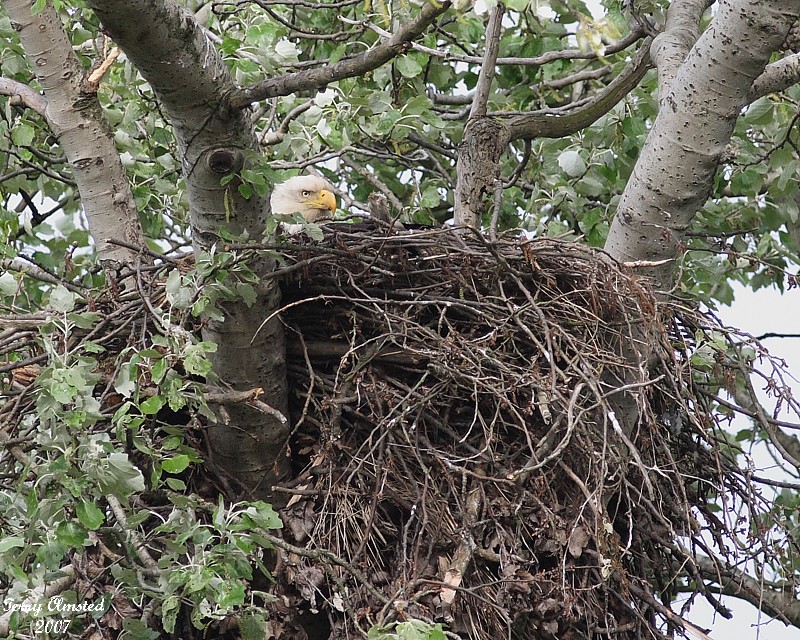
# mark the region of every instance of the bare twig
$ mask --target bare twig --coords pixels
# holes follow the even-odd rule
[[[499,45],[502,28],[502,21],[505,10],[505,6],[501,1],[491,11],[487,29],[485,50],[482,64],[475,90],[475,96],[472,102],[470,114],[470,119],[485,117],[487,113],[487,107],[493,81],[496,71],[496,65],[499,49]]]

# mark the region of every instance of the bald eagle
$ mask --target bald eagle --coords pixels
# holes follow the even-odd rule
[[[275,187],[270,200],[271,209],[273,214],[292,214],[299,213],[308,222],[317,222],[332,217],[336,210],[337,204],[332,185],[324,178],[311,175],[301,175],[289,179]]]

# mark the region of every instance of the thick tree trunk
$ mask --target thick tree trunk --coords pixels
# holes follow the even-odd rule
[[[766,1],[731,0],[721,3],[718,13],[677,70],[666,94],[661,100],[661,109],[621,199],[605,247],[612,256],[623,261],[648,261],[656,264],[641,270],[662,290],[670,290],[673,285],[674,260],[679,256],[685,233],[695,215],[709,197],[720,158],[731,137],[737,117],[746,102],[754,80],[763,72],[771,54],[781,45],[792,23],[797,19],[800,7],[796,0]],[[675,59],[669,58],[670,76]]]
[[[170,118],[177,136],[188,193],[195,252],[222,247],[222,228],[232,235],[259,240],[269,211],[266,199],[255,196],[248,200],[240,197],[234,185],[220,186],[220,178],[244,167],[246,153],[257,150],[257,142],[248,113],[230,107],[225,99],[237,89],[221,57],[192,15],[172,0],[88,0],[107,31],[151,85]],[[213,357],[214,370],[223,382],[238,390],[262,388],[265,392],[261,399],[275,409],[275,415],[265,415],[247,404],[228,408],[229,419],[209,431],[215,465],[228,471],[246,494],[268,498],[271,487],[289,472],[286,451],[289,424],[278,416],[286,414],[285,340],[281,323],[274,318],[255,335],[256,329],[278,306],[281,296],[275,279],[262,277],[253,306],[238,302],[224,305],[225,321],[209,323],[202,337],[219,345]],[[275,266],[270,259],[251,265],[259,275],[266,276]]]
[[[58,15],[48,2],[37,15],[32,15],[34,2],[30,0],[3,0],[3,4],[20,39],[47,100],[45,111],[47,122],[61,145],[71,166],[100,262],[132,262],[137,252],[108,242],[114,238],[137,246],[143,243],[142,232],[129,184],[107,122],[95,94],[87,89],[85,72],[73,51]]]

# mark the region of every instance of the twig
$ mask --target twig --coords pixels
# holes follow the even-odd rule
[[[505,6],[502,2],[498,2],[491,12],[487,29],[485,50],[480,72],[475,89],[475,93],[470,112],[470,119],[475,119],[485,117],[488,109],[488,102],[494,77],[496,72],[496,65],[499,49],[499,44],[502,28],[502,19],[505,12]]]

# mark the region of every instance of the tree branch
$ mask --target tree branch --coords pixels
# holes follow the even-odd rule
[[[735,389],[734,396],[736,402],[748,411],[748,415],[765,431],[777,451],[785,461],[793,466],[800,473],[800,440],[796,437],[783,431],[772,419],[758,400],[747,370],[742,366],[742,373],[745,389]]]
[[[72,168],[100,261],[132,262],[136,256],[129,249],[108,243],[112,239],[120,239],[136,244],[143,244],[141,227],[129,184],[107,122],[95,95],[87,91],[84,83],[85,73],[71,46],[57,13],[49,1],[37,15],[32,14],[33,0],[4,0],[3,4],[17,31],[28,58],[34,62],[31,66],[46,95],[44,114],[51,129],[59,141]],[[33,104],[42,107],[40,96]],[[27,97],[33,100],[33,96],[28,92]]]
[[[714,0],[675,0],[670,5],[667,12],[664,31],[655,38],[652,49],[652,60],[658,70],[660,96],[666,96],[670,85],[681,66],[700,35],[699,25],[703,14]]]
[[[650,67],[650,52],[651,40],[646,38],[633,60],[629,62],[619,75],[587,104],[564,115],[554,115],[550,113],[532,113],[512,118],[509,123],[509,141],[539,137],[558,138],[572,134],[590,125],[607,113],[637,86]]]
[[[604,249],[621,262],[647,260],[655,262],[678,257],[686,231],[696,213],[708,198],[722,153],[729,142],[738,116],[754,80],[763,72],[771,54],[781,46],[789,29],[800,11],[797,1],[781,0],[769,3],[755,3],[744,0],[732,0],[721,5],[710,26],[699,39],[678,71],[661,103],[661,108],[620,201]],[[652,278],[659,289],[672,289],[674,267],[669,262],[643,273]]]
[[[794,626],[800,628],[800,601],[796,599],[791,588],[783,591],[767,588],[758,580],[738,569],[730,566],[721,567],[711,559],[697,555],[695,559],[695,564],[705,578],[719,585],[719,593],[737,598],[746,601],[767,614]]]
[[[470,119],[486,117],[488,109],[488,102],[494,77],[496,72],[496,62],[499,51],[499,45],[502,28],[502,19],[505,12],[505,5],[500,1],[491,12],[487,29],[486,40],[486,47],[482,64],[475,89],[475,96],[471,106]]]
[[[12,98],[11,104],[19,104],[34,111],[44,118],[46,118],[47,99],[42,95],[32,89],[28,86],[20,82],[4,77],[0,77],[0,95],[5,95]]]
[[[593,50],[586,51],[581,49],[561,49],[546,52],[538,56],[530,57],[499,57],[495,60],[498,66],[531,66],[535,67],[561,60],[590,60],[598,58],[598,54]],[[469,64],[483,64],[483,57],[453,53],[432,48],[413,42],[408,44],[411,49],[431,56],[440,58],[448,62],[463,62]],[[623,50],[645,36],[641,29],[633,31],[617,41],[606,46],[604,52],[605,57]],[[387,41],[393,35],[373,23],[367,23],[366,26]],[[343,22],[354,23],[356,22],[343,18]]]
[[[493,191],[499,176],[499,160],[508,142],[507,127],[494,119],[487,117],[488,102],[495,73],[505,5],[498,3],[491,13],[487,30],[484,56],[468,120],[458,152],[456,171],[456,184],[454,196],[454,221],[456,226],[480,227],[484,196]]]
[[[787,56],[767,66],[764,71],[753,83],[747,97],[747,104],[751,103],[761,97],[782,91],[800,82],[800,54],[795,53]]]
[[[255,239],[262,235],[270,208],[266,196],[241,197],[234,182],[222,187],[221,179],[246,167],[246,158],[259,147],[249,110],[230,108],[226,98],[238,90],[223,59],[194,16],[174,0],[88,0],[109,34],[148,81],[168,114],[176,133],[188,195],[193,244],[196,255],[221,245],[227,234]],[[285,360],[285,335],[277,318],[265,326],[253,342],[253,330],[280,305],[280,293],[276,279],[265,277],[274,269],[274,259],[265,256],[248,263],[259,278],[256,290],[257,298],[250,307],[241,300],[224,304],[225,321],[212,321],[203,327],[203,339],[221,346],[210,358],[216,375],[235,390],[264,389],[266,405],[275,409],[275,415],[266,415],[257,407],[244,403],[229,406],[208,433],[215,465],[226,470],[255,496],[270,499],[269,490],[289,473],[289,458],[284,454],[289,429],[278,416],[287,416],[287,394]]]
[[[343,79],[358,76],[375,69],[407,51],[412,40],[420,35],[442,14],[450,7],[450,0],[441,3],[429,2],[424,5],[416,19],[401,25],[390,39],[368,51],[328,66],[291,73],[268,79],[250,87],[234,91],[229,98],[230,105],[235,108],[244,108],[252,103],[272,97],[283,96],[300,91],[318,90],[333,82]]]

